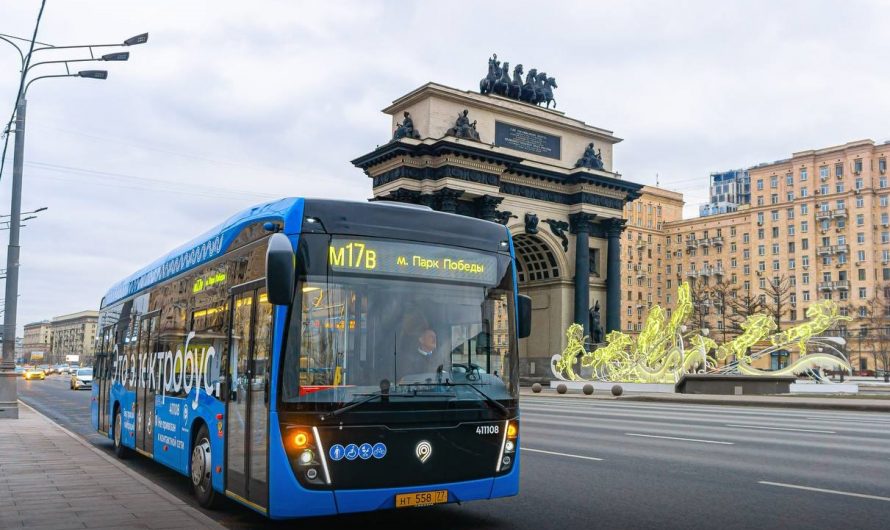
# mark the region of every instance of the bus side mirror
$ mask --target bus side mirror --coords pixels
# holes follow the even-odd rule
[[[532,309],[531,298],[525,295],[520,294],[518,297],[518,339],[527,338],[531,333],[531,317]]]
[[[277,305],[289,305],[292,301],[295,285],[295,254],[288,237],[280,233],[275,233],[269,239],[266,256],[266,285],[268,298],[271,303]]]

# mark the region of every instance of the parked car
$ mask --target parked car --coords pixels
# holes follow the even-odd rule
[[[80,368],[73,372],[71,376],[70,385],[71,390],[76,390],[84,388],[91,388],[93,376],[93,372],[92,368]]]
[[[45,380],[46,374],[44,370],[39,368],[31,368],[24,370],[23,375],[24,379],[29,380],[37,379],[41,380]]]
[[[69,375],[70,371],[70,365],[65,363],[61,364],[60,364],[56,366],[57,373],[64,375]]]

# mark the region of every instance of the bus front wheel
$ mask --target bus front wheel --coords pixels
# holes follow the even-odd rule
[[[206,508],[215,508],[219,502],[219,497],[213,489],[211,480],[212,474],[212,455],[209,434],[206,426],[202,425],[197,434],[191,455],[190,474],[194,494],[200,505]]]

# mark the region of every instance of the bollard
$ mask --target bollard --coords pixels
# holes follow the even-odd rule
[[[539,383],[534,383],[531,388],[534,393],[540,393],[542,390],[542,385]]]
[[[594,392],[594,388],[592,384],[588,383],[583,386],[582,390],[585,395],[592,395]]]
[[[557,387],[556,389],[559,394],[565,394],[567,391],[567,386],[565,385],[566,384],[560,383]]]
[[[617,397],[622,395],[623,393],[623,388],[619,385],[614,385],[611,389],[611,391],[612,395]]]

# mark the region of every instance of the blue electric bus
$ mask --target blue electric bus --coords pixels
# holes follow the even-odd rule
[[[418,506],[510,496],[518,493],[518,339],[529,335],[530,299],[517,293],[512,239],[503,225],[409,205],[292,198],[252,207],[113,286],[102,299],[91,405],[92,424],[111,440],[119,458],[138,452],[190,477],[199,504],[210,508],[226,496],[274,519]]]

